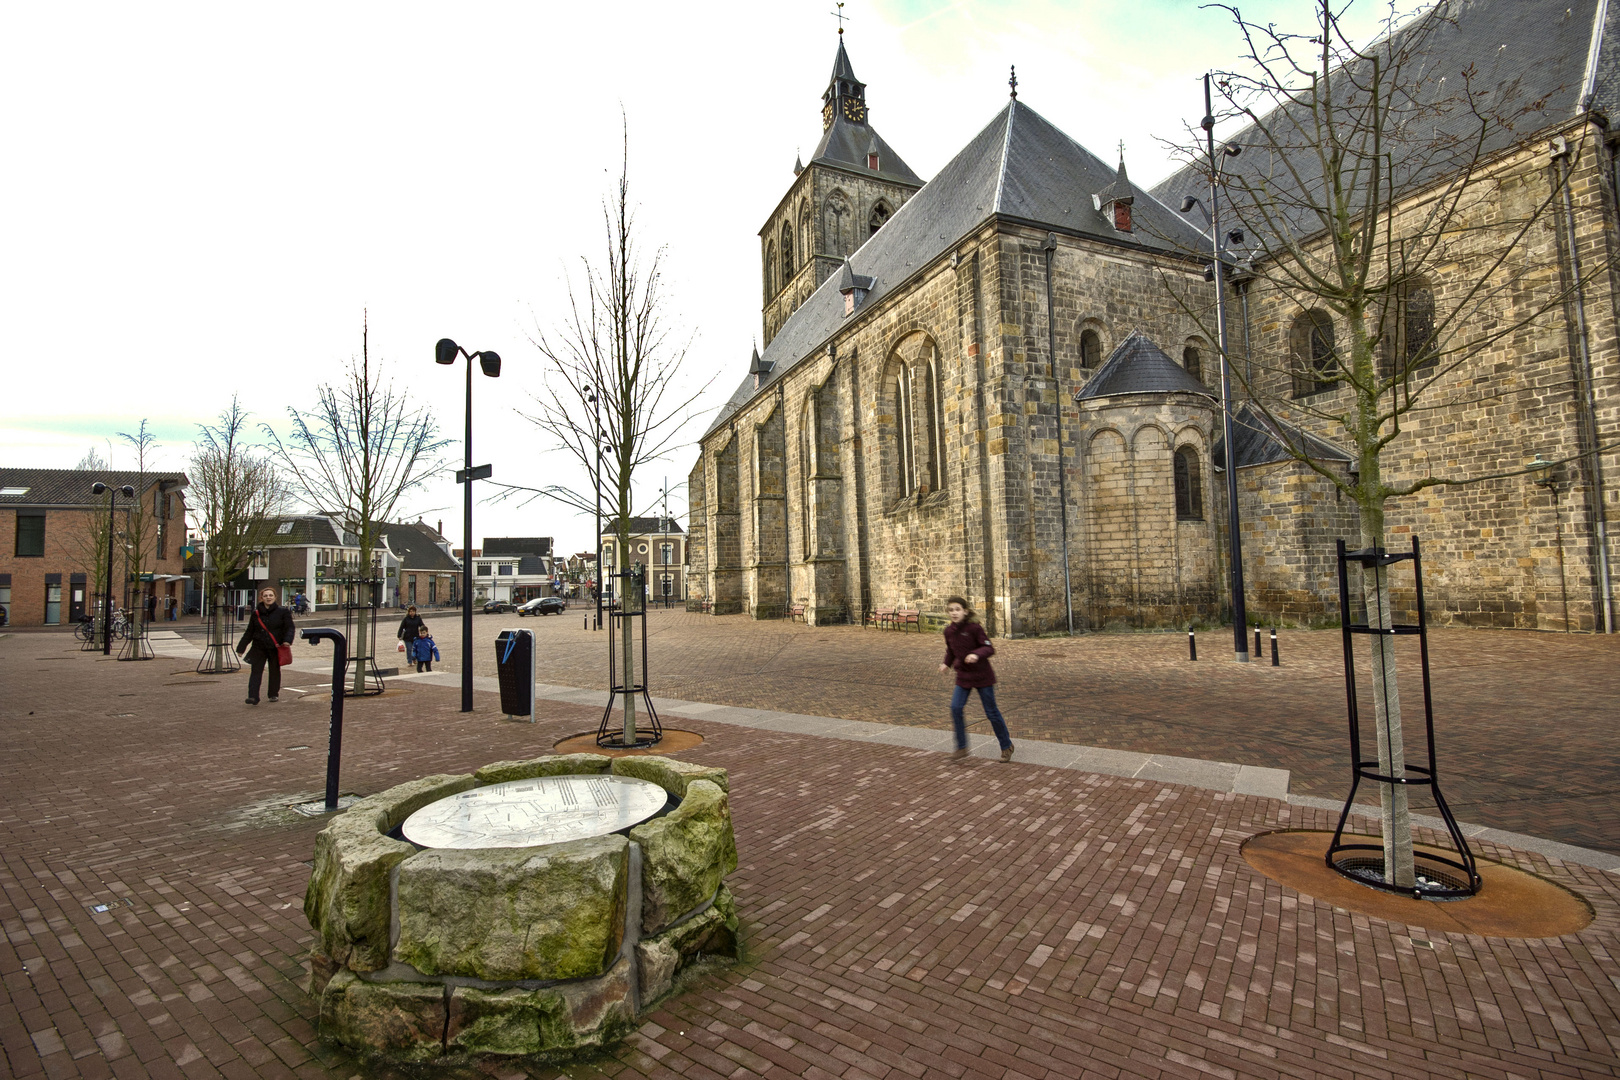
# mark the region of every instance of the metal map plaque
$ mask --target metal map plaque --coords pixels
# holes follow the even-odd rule
[[[668,799],[663,787],[638,779],[607,775],[564,775],[505,782],[465,792],[439,800],[417,811],[406,820],[401,831],[408,840],[421,847],[469,849],[530,847],[609,834],[640,823],[660,811]]]

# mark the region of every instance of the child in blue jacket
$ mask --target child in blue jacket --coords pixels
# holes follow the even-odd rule
[[[439,651],[426,626],[418,626],[418,633],[416,638],[411,644],[411,650],[407,658],[415,661],[417,671],[421,672],[425,670],[431,672],[433,660],[441,659]]]

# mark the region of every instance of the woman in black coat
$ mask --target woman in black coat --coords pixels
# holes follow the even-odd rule
[[[408,650],[412,642],[416,641],[420,630],[425,624],[424,620],[418,615],[416,606],[412,605],[408,607],[406,616],[402,620],[397,634],[398,640],[405,641]]]
[[[248,616],[246,628],[237,646],[238,655],[248,652],[250,675],[246,704],[256,706],[259,702],[260,685],[265,666],[269,665],[269,702],[278,702],[281,678],[278,646],[285,644],[289,645],[294,641],[295,627],[291,612],[277,603],[276,592],[272,587],[261,590],[260,602]]]

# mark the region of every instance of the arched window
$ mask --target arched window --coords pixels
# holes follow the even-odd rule
[[[810,499],[810,481],[816,470],[815,456],[816,442],[815,434],[816,412],[813,393],[805,403],[800,428],[800,505],[801,559],[808,559],[814,554],[809,550],[810,540],[810,515],[812,511]]]
[[[928,361],[926,393],[926,414],[929,458],[927,470],[928,488],[930,492],[941,490],[944,477],[944,428],[942,420],[942,400],[936,355]]]
[[[1434,370],[1438,362],[1439,354],[1435,333],[1435,302],[1433,290],[1425,284],[1418,283],[1406,287],[1403,306],[1402,333],[1403,356],[1406,372],[1426,374]]]
[[[793,231],[790,223],[784,222],[781,232],[782,280],[784,287],[792,278],[794,269],[793,252]]]
[[[868,236],[875,235],[887,221],[891,213],[888,207],[880,201],[873,209],[869,219],[869,231]]]
[[[1338,369],[1334,328],[1331,318],[1321,310],[1310,310],[1295,318],[1290,335],[1293,391],[1294,397],[1303,397],[1333,388],[1338,383]]]
[[[1090,371],[1101,364],[1101,341],[1100,336],[1096,330],[1088,328],[1082,331],[1080,341],[1081,367]]]
[[[894,429],[895,437],[894,472],[896,483],[896,490],[899,495],[910,495],[915,489],[915,437],[913,416],[914,398],[911,369],[907,363],[901,362],[898,367],[893,387],[891,403],[895,420]]]
[[[1189,344],[1183,350],[1183,364],[1189,375],[1201,382],[1203,381],[1201,353],[1196,346]]]
[[[1203,520],[1202,504],[1201,471],[1196,450],[1190,446],[1183,446],[1175,452],[1173,465],[1176,514],[1178,520]]]
[[[799,224],[800,237],[799,248],[802,258],[807,260],[811,259],[815,253],[815,249],[812,218],[809,204],[805,203],[800,209]]]
[[[854,231],[853,209],[842,190],[835,190],[828,195],[824,204],[824,216],[823,221],[826,253],[839,258],[851,252],[853,247],[848,243]]]
[[[776,253],[775,245],[768,242],[766,246],[764,265],[764,280],[765,296],[767,300],[773,297],[777,290],[774,277]]]

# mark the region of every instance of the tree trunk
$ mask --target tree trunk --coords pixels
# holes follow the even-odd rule
[[[622,616],[619,620],[622,651],[621,667],[623,684],[626,691],[623,698],[624,715],[623,736],[626,745],[639,740],[634,693],[629,692],[635,680],[634,636],[631,619]],[[619,599],[621,616],[630,611],[630,593],[634,582],[632,577],[620,577]],[[621,552],[621,566],[626,572],[629,568],[627,536],[622,536],[618,545]]]
[[[351,644],[351,657],[355,662],[350,691],[353,696],[361,696],[366,692],[367,657],[371,655],[366,648],[371,629],[371,621],[372,611],[368,604],[362,603],[356,610],[355,642]]]
[[[1396,778],[1405,777],[1404,748],[1396,659],[1392,634],[1371,634],[1374,709],[1380,774]],[[1410,814],[1406,784],[1379,784],[1385,882],[1409,888],[1415,883]],[[1363,592],[1368,625],[1388,630],[1394,624],[1387,567],[1368,567],[1363,570]],[[1382,505],[1363,504],[1361,512],[1362,548],[1383,547],[1384,523]]]

